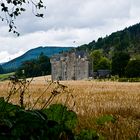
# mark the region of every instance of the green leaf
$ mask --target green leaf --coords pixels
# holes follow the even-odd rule
[[[6,117],[13,116],[15,115],[16,111],[21,109],[19,106],[15,105],[12,104],[5,101],[3,97],[1,97],[0,100],[0,118]]]
[[[72,129],[76,127],[77,123],[77,117],[76,113],[72,111],[67,109],[67,107],[62,105],[63,104],[53,104],[55,105],[51,105],[48,109],[44,109],[43,111],[46,115],[47,113],[47,116],[49,120],[53,120],[59,123],[59,124],[63,123],[64,125],[70,129]]]
[[[48,127],[47,124],[48,121],[47,120],[41,113],[38,112],[40,111],[34,110],[26,110],[28,111],[23,110],[22,111],[18,111],[16,114],[14,125],[12,128],[12,132],[11,132],[13,136],[22,137],[27,137],[32,136],[34,137],[41,136],[41,134],[45,134],[44,130],[45,131],[46,131]]]

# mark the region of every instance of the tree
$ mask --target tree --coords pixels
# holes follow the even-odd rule
[[[4,72],[4,71],[1,65],[0,66],[0,74],[3,74]]]
[[[111,68],[111,63],[109,59],[105,57],[102,57],[98,63],[96,67],[97,67],[97,70],[110,70]]]
[[[21,66],[17,69],[16,74],[18,77],[23,77],[21,76],[30,77],[34,77],[38,75],[38,72],[39,68],[37,67],[36,60],[32,59],[34,60],[31,60],[23,62]]]
[[[106,70],[110,70],[111,66],[111,64],[110,60],[106,57],[103,56],[102,50],[96,50],[92,51],[90,55],[91,59],[93,62],[93,70],[96,71],[102,69]]]
[[[97,71],[97,66],[103,55],[101,50],[95,50],[91,52],[90,56],[93,62],[93,67],[94,71]]]
[[[39,68],[40,72],[40,75],[47,75],[51,73],[51,65],[49,57],[48,57],[42,53],[41,53],[38,59]]]
[[[117,54],[116,52],[112,58],[112,74],[117,75],[121,76],[120,77],[124,76],[125,72],[125,68],[127,65],[130,58],[129,54],[124,52],[117,52]]]
[[[128,64],[125,69],[125,73],[126,77],[131,78],[140,77],[140,60],[130,60]]]
[[[38,17],[42,17],[45,16],[41,13],[41,9],[45,9],[46,7],[45,8],[44,4],[42,0],[33,1],[35,0],[5,0],[1,0],[0,3],[1,16],[0,17],[2,21],[6,21],[9,27],[9,32],[13,32],[13,33],[17,34],[18,37],[20,35],[17,30],[16,28],[17,28],[15,24],[15,19],[24,12],[25,12],[27,7],[26,6],[26,5],[30,5],[32,8],[33,14]]]
[[[25,76],[26,77],[33,77],[47,75],[51,74],[51,68],[50,59],[42,53],[41,53],[38,58],[39,59],[35,59],[27,61],[26,61],[20,66],[16,72],[16,75],[19,77]],[[23,72],[24,70],[24,74]]]

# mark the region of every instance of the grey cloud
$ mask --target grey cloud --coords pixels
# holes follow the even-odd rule
[[[17,24],[21,33],[29,33],[37,31],[45,30],[46,31],[53,28],[59,29],[60,28],[88,28],[88,27],[95,28],[98,26],[103,26],[106,24],[106,20],[118,19],[119,20],[123,18],[129,18],[130,11],[133,6],[132,5],[131,0],[105,0],[107,1],[101,0],[54,0],[46,0],[47,10],[43,12],[45,12],[46,18],[42,20],[42,19],[35,18],[30,10],[27,11],[29,12],[22,15],[17,22]],[[138,1],[137,2],[139,5]]]
[[[91,41],[96,39],[101,36],[103,37],[112,33],[113,32],[134,24],[140,21],[140,16],[139,18],[140,11],[139,6],[140,8],[140,0],[81,0],[47,0],[45,1],[47,8],[45,12],[44,10],[45,15],[44,19],[37,18],[33,16],[31,8],[28,8],[27,12],[23,13],[16,21],[19,32],[21,32],[21,36],[17,38],[7,32],[8,28],[4,25],[6,24],[0,22],[0,52],[6,52],[11,56],[13,56],[19,52],[25,52],[31,48],[39,46],[52,45],[59,45],[70,46],[74,45],[77,46]],[[76,41],[75,45],[72,41]]]
[[[117,0],[107,0],[109,1],[105,2],[102,0],[94,0],[96,1],[88,0],[84,1],[78,0],[77,1],[73,0],[69,1],[65,0],[55,0],[57,1],[48,0],[48,7],[46,11],[46,17],[43,19],[38,19],[34,17],[33,18],[31,13],[30,16],[23,15],[25,16],[20,21],[19,19],[18,25],[20,28],[22,33],[32,33],[30,32],[45,30],[45,31],[49,30],[53,28],[57,29],[64,28],[87,28],[92,27],[90,28],[95,28],[99,26],[103,26],[106,24],[106,20],[118,19],[119,20],[123,18],[129,17],[130,6],[131,6],[130,0],[125,1]]]

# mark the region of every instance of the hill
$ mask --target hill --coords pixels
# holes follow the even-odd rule
[[[6,63],[2,64],[3,69],[7,72],[9,72],[13,71],[19,67],[23,62],[28,60],[35,59],[41,54],[41,52],[45,53],[43,54],[49,57],[53,56],[52,55],[60,53],[64,51],[68,51],[72,49],[74,47],[61,47],[51,46],[47,46],[45,47],[39,47],[32,49],[28,51],[24,54],[19,57],[16,58]]]
[[[110,35],[103,38],[101,37],[96,41],[94,40],[88,44],[84,44],[84,45],[78,47],[77,49],[80,50],[87,50],[91,51],[93,50],[102,49],[105,56],[108,56],[106,57],[111,58],[115,52],[121,51],[126,52],[128,52],[132,58],[135,57],[139,57],[140,59],[140,23],[138,23],[123,30],[115,32]]]

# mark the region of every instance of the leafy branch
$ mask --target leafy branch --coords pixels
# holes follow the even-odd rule
[[[8,23],[9,28],[9,32],[12,32],[18,36],[21,34],[17,31],[17,26],[15,24],[15,19],[24,12],[26,11],[26,5],[31,5],[32,12],[36,17],[40,17],[43,18],[44,16],[44,15],[41,11],[41,9],[46,9],[46,7],[43,2],[42,0],[32,1],[34,0],[0,0],[0,7],[2,15],[1,14],[0,18],[2,21],[6,21],[7,25]]]

